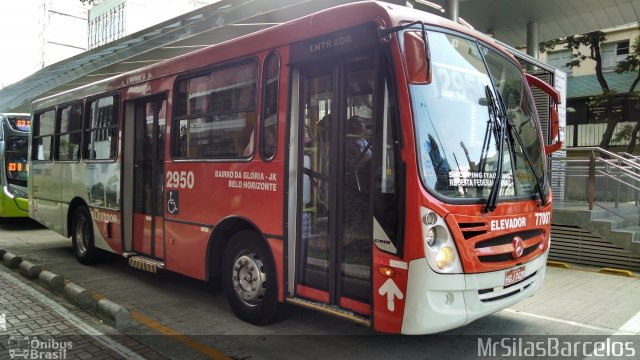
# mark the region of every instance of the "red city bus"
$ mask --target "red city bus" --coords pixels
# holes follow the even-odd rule
[[[287,302],[326,312],[390,333],[423,334],[455,328],[509,306],[533,294],[543,282],[550,237],[551,194],[545,168],[544,145],[528,82],[517,62],[488,37],[440,17],[387,3],[363,2],[337,7],[125,74],[33,102],[29,183],[30,217],[71,239],[77,259],[85,265],[95,262],[103,250],[123,255],[132,266],[154,272],[159,268],[203,280],[219,279],[234,313],[245,321],[262,325],[272,320],[279,303]],[[557,100],[553,89],[537,83]]]

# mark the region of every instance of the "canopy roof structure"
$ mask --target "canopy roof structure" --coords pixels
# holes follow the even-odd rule
[[[591,75],[586,75],[570,77],[568,80],[568,85],[567,98],[584,98],[593,96],[602,95],[603,91],[597,79],[595,73]],[[628,92],[638,73],[629,72],[620,74],[613,72],[606,72],[603,75],[610,89],[618,93],[624,93]]]
[[[516,47],[525,45],[527,36],[527,24],[533,22],[539,25],[539,41],[550,40],[576,34],[614,27],[635,22],[640,19],[640,0],[459,0],[459,16],[472,25],[476,30],[493,35],[497,39]],[[430,2],[445,8],[446,0],[433,0]],[[428,1],[414,0],[419,5]]]
[[[143,30],[120,39],[43,68],[30,76],[0,90],[0,112],[28,112],[33,100],[114,76],[211,45],[273,26],[329,7],[355,1],[349,0],[222,0]],[[573,34],[621,25],[636,21],[640,18],[640,0],[459,0],[459,15],[477,30],[492,34],[495,38],[513,46],[523,45],[526,41],[527,24],[534,21],[539,25],[539,41],[548,40]],[[409,0],[413,7],[445,16],[438,8],[445,9],[445,0]],[[402,0],[388,0],[394,3],[406,3]]]

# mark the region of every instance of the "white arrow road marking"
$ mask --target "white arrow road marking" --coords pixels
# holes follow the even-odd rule
[[[394,302],[396,296],[399,300],[403,299],[403,294],[392,279],[390,277],[379,289],[378,293],[383,296],[387,295],[387,306],[388,310],[392,312],[395,310],[395,306]]]

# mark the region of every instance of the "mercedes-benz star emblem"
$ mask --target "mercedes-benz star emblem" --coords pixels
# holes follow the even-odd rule
[[[516,259],[522,256],[524,250],[524,246],[523,239],[516,235],[512,241],[512,244],[514,249],[512,254],[514,259]]]

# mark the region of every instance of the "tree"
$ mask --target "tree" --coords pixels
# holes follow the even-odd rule
[[[585,59],[592,59],[595,63],[595,72],[596,78],[602,90],[602,94],[590,97],[588,104],[589,108],[597,106],[605,108],[605,117],[607,125],[599,146],[604,149],[608,149],[615,129],[618,123],[618,117],[611,115],[612,106],[618,93],[615,89],[610,88],[603,74],[602,67],[602,58],[601,49],[602,45],[606,40],[605,34],[600,31],[591,32],[569,36],[563,39],[559,39],[542,42],[540,45],[541,52],[545,52],[554,48],[560,44],[565,44],[565,47],[572,50],[572,60],[567,64],[570,68],[579,67]],[[630,55],[618,64],[616,71],[620,73],[637,70],[640,62],[640,49],[636,46],[640,38],[636,38],[634,45],[634,55]],[[631,96],[634,92],[640,78],[637,79],[626,93]],[[584,48],[588,48],[588,54],[583,54],[582,52]],[[636,132],[636,136],[640,128],[640,121]]]
[[[630,54],[623,60],[617,64],[616,72],[619,73],[635,71],[637,73],[636,77],[630,87],[629,91],[630,99],[638,100],[640,97],[640,93],[634,90],[640,81],[640,35],[634,39],[631,49]],[[640,131],[640,117],[636,122],[635,126],[631,129],[628,127],[622,131],[622,135],[629,138],[630,140],[626,150],[627,153],[632,153],[636,144],[638,135]]]

